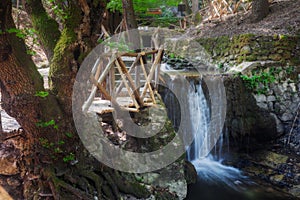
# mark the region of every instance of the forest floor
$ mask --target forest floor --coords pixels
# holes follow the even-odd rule
[[[220,19],[216,19],[208,21],[190,29],[192,35],[196,35],[199,37],[214,37],[228,35],[226,36],[231,36],[240,34],[251,33],[259,35],[272,35],[276,34],[291,35],[300,34],[300,0],[276,0],[271,3],[270,8],[270,12],[268,16],[262,20],[256,23],[251,23],[251,10],[233,15],[229,15]]]

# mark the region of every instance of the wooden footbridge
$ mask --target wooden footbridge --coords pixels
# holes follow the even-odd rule
[[[141,108],[155,104],[156,104],[155,95],[160,78],[160,65],[163,54],[163,48],[156,49],[151,49],[142,51],[138,53],[122,53],[114,52],[106,60],[102,58],[97,59],[92,69],[89,81],[93,84],[88,98],[85,102],[82,107],[83,112],[95,112],[99,114],[103,114],[112,112],[117,108],[125,109],[131,112],[138,112]]]

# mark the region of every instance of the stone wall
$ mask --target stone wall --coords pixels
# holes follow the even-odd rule
[[[300,105],[300,67],[288,66],[277,66],[273,63],[264,63],[256,62],[252,64],[254,65],[249,64],[248,67],[243,69],[242,74],[248,77],[252,77],[258,74],[263,74],[264,72],[268,76],[272,77],[272,81],[267,83],[263,83],[263,79],[258,82],[258,88],[248,88],[248,91],[250,91],[254,97],[256,101],[256,105],[261,109],[265,111],[271,115],[275,119],[276,123],[276,131],[278,136],[282,135],[286,135],[285,140],[289,140],[290,134],[293,136],[290,142],[292,146],[295,150],[300,150],[299,137],[295,136],[300,134],[297,130],[297,117],[299,117]]]
[[[226,89],[227,103],[227,112],[225,124],[225,128],[227,133],[232,139],[235,146],[246,147],[250,146],[246,144],[254,144],[258,142],[265,142],[273,139],[277,137],[276,124],[275,118],[267,111],[256,104],[256,100],[252,94],[245,86],[242,80],[238,76],[232,75],[223,75],[224,79],[224,85]]]
[[[245,61],[273,61],[285,63],[288,63],[292,65],[300,65],[300,36],[287,36],[283,35],[265,36],[259,36],[251,34],[243,34],[235,36],[232,37],[224,36],[216,38],[201,38],[197,39],[197,40],[220,66],[229,67],[238,63]]]

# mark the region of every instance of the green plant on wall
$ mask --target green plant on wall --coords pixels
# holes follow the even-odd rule
[[[275,82],[276,78],[275,77],[275,72],[276,72],[273,67],[267,72],[259,70],[249,76],[247,75],[240,74],[240,78],[244,81],[245,85],[249,90],[253,91],[258,94],[264,94],[268,91],[270,84]]]

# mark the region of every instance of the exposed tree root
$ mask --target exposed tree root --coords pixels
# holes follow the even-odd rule
[[[101,189],[103,184],[103,180],[100,177],[100,176],[95,173],[91,171],[90,171],[85,170],[80,172],[82,176],[83,176],[93,181],[97,191],[97,195],[99,199],[100,197],[101,199],[102,193]]]
[[[89,194],[86,194],[78,189],[72,186],[61,179],[60,179],[57,177],[56,176],[53,169],[48,169],[43,171],[43,175],[48,178],[49,181],[53,183],[53,186],[51,187],[53,196],[57,197],[55,198],[59,198],[58,192],[62,189],[60,188],[62,188],[69,192],[80,199],[84,200],[88,200],[93,199],[93,196]]]

